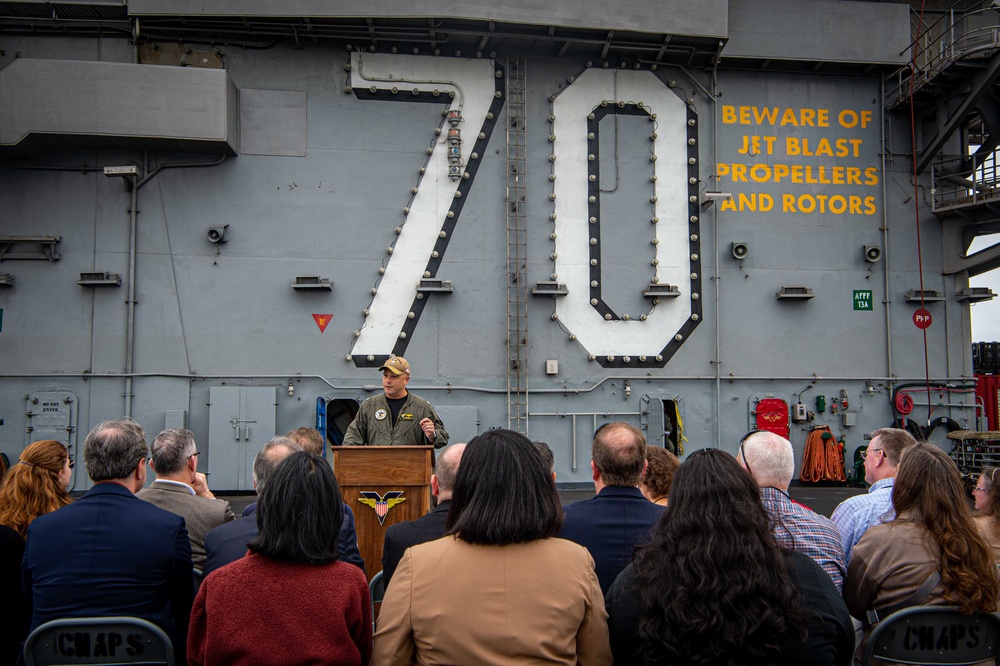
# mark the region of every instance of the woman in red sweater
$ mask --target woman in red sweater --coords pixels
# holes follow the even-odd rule
[[[367,666],[371,655],[371,606],[367,582],[360,568],[337,560],[336,541],[343,518],[342,501],[336,479],[328,464],[321,457],[296,451],[278,465],[261,492],[257,514],[260,536],[248,545],[249,555],[213,572],[203,582],[194,603],[188,635],[187,657],[191,666],[268,666],[321,665]]]

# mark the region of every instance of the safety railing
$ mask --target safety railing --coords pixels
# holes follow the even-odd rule
[[[1000,200],[1000,172],[997,167],[997,162],[1000,157],[1000,148],[984,156],[975,155],[948,157],[937,161],[931,165],[932,191],[932,208],[935,212],[980,204]]]
[[[985,8],[957,16],[952,12],[946,14],[937,22],[927,27],[926,31],[908,47],[912,55],[912,62],[892,73],[888,79],[885,104],[889,111],[905,102],[912,91],[917,92],[956,62],[967,59],[988,57],[1000,48],[1000,13],[994,18],[994,9]]]

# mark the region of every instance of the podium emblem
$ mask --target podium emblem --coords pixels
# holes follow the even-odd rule
[[[377,491],[361,491],[358,501],[371,507],[376,513],[380,525],[382,525],[389,510],[396,505],[405,501],[404,491],[387,491],[383,497]]]

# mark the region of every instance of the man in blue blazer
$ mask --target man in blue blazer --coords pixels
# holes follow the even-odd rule
[[[597,496],[592,499],[573,503],[565,508],[565,518],[559,536],[585,546],[595,561],[596,571],[602,590],[606,594],[616,577],[631,561],[636,546],[648,541],[652,528],[666,508],[654,504],[644,497],[638,487],[646,467],[645,452],[645,438],[638,429],[624,422],[612,422],[599,428],[593,441],[591,468]]]
[[[205,539],[206,560],[203,572],[205,576],[217,569],[243,557],[247,554],[247,543],[256,539],[259,533],[256,512],[256,502],[246,508],[241,519],[223,524],[210,531]],[[292,453],[303,449],[294,440],[286,436],[276,436],[267,442],[255,458],[253,468],[253,478],[258,494],[280,461]],[[364,571],[364,562],[358,547],[354,515],[350,508],[344,503],[344,519],[337,540],[338,560],[356,565]]]
[[[401,522],[387,528],[385,535],[382,559],[383,585],[387,588],[394,571],[406,550],[411,546],[438,539],[444,536],[446,523],[461,457],[466,445],[465,442],[448,446],[440,452],[435,463],[435,473],[431,478],[431,492],[438,500],[437,506],[430,513],[415,520]]]
[[[83,452],[85,464],[94,485],[80,500],[36,519],[29,527],[22,571],[25,593],[32,606],[31,630],[52,619],[94,616],[134,616],[153,622],[166,632],[174,644],[175,654],[183,655],[193,593],[191,549],[183,518],[137,498],[134,493],[145,485],[148,448],[143,429],[130,418],[98,424],[86,438]]]

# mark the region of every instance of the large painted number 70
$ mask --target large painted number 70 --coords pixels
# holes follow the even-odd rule
[[[391,354],[403,355],[426,302],[416,290],[422,278],[435,277],[472,185],[481,160],[472,158],[473,153],[482,156],[494,128],[505,98],[503,70],[492,61],[358,53],[351,56],[350,84],[357,98],[436,103],[461,112],[463,136],[473,138],[462,142],[463,176],[457,179],[450,178],[448,131],[451,127],[442,115],[442,132],[434,143],[386,269],[378,285],[363,326],[351,350],[352,359],[357,367],[379,367]]]

